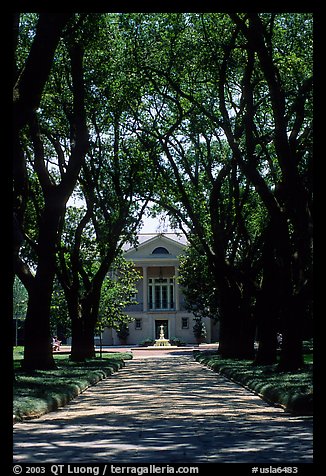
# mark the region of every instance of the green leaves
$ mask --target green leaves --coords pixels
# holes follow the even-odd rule
[[[194,332],[198,331],[198,338],[204,335],[200,333],[203,329],[201,318],[205,317],[209,317],[215,320],[218,318],[218,295],[213,284],[214,278],[211,273],[206,255],[201,248],[199,243],[196,245],[189,245],[184,255],[180,257],[179,277],[178,280],[182,288],[186,301],[187,308],[195,315],[198,320],[196,328]]]
[[[217,314],[216,283],[212,286],[212,268],[224,279],[234,281],[234,288],[241,288],[249,274],[252,281],[257,277],[266,221],[281,214],[288,223],[293,257],[302,243],[301,231],[310,227],[300,221],[311,201],[312,113],[312,15],[308,13],[250,13],[132,13],[74,14],[56,50],[51,72],[38,111],[44,165],[51,184],[56,185],[66,176],[70,156],[75,146],[78,117],[72,79],[71,53],[76,46],[84,51],[82,80],[85,98],[86,119],[90,145],[75,191],[83,201],[84,209],[80,211],[68,207],[61,242],[61,261],[69,267],[73,262],[79,266],[66,272],[84,289],[101,270],[103,277],[123,243],[132,240],[148,200],[155,203],[155,211],[164,210],[174,224],[188,232],[194,246],[189,252],[193,259],[183,263],[184,281],[191,289],[190,302],[197,300],[198,312]],[[37,238],[39,212],[43,207],[40,179],[34,172],[33,143],[26,127],[22,144],[28,160],[30,195],[26,216],[27,229],[33,241]],[[102,293],[111,315],[105,309],[102,313],[113,326],[123,318],[121,311],[129,292],[128,283],[123,283],[125,270],[119,274],[119,286],[106,279]],[[21,14],[21,31],[17,51],[18,71],[24,63],[34,34],[37,14]]]
[[[17,277],[15,277],[13,289],[13,317],[16,319],[24,319],[27,311],[28,294],[26,289],[21,282]]]
[[[127,305],[135,303],[134,296],[137,291],[136,284],[141,277],[140,273],[135,270],[133,263],[127,261],[121,256],[116,258],[109,275],[104,281],[102,286],[98,324],[97,325],[100,330],[107,326],[112,328],[119,329],[123,323],[128,322],[132,320],[124,311]]]

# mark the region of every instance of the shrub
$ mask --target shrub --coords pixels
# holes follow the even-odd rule
[[[129,335],[129,329],[127,324],[126,323],[122,323],[117,331],[117,336],[118,334],[119,339],[124,340],[126,340]]]
[[[177,337],[173,337],[169,339],[170,344],[174,346],[183,346],[187,344],[179,338]]]
[[[139,346],[145,347],[153,345],[155,342],[155,340],[149,337],[145,339],[139,343]]]
[[[270,403],[281,405],[285,410],[297,415],[313,415],[313,386],[312,365],[307,365],[302,369],[295,372],[279,372],[276,365],[265,365],[253,366],[252,361],[247,360],[223,359],[214,351],[198,352],[194,352],[194,359],[215,371],[255,392]]]
[[[204,324],[202,320],[202,318],[195,318],[195,323],[193,327],[193,332],[196,339],[201,340],[206,338],[206,329]]]

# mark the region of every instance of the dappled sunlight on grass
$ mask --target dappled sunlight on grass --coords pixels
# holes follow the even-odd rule
[[[267,400],[284,406],[288,410],[298,414],[307,415],[312,414],[313,398],[313,382],[312,365],[306,363],[304,368],[295,372],[279,372],[276,365],[262,365],[256,366],[248,360],[222,359],[217,353],[195,352],[195,359],[206,365],[211,369],[220,373],[249,388]]]
[[[131,358],[130,354],[111,354],[102,359],[97,359],[89,360],[83,363],[76,363],[69,360],[68,355],[59,355],[55,357],[58,368],[50,371],[43,370],[39,370],[27,373],[19,369],[16,369],[13,393],[14,399],[13,406],[13,410],[16,420],[38,416],[64,405],[74,397],[89,386],[94,384],[116,371],[123,365],[123,358]]]

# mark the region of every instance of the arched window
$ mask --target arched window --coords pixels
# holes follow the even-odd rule
[[[168,250],[166,248],[162,247],[158,247],[153,250],[152,254],[169,254]]]

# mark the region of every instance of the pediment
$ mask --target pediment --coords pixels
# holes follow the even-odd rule
[[[134,260],[151,259],[155,260],[160,259],[170,259],[177,258],[183,251],[186,245],[163,235],[158,235],[144,241],[134,248],[132,248],[125,252],[124,255],[126,259]]]

